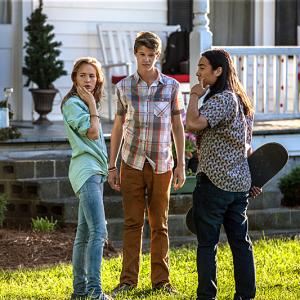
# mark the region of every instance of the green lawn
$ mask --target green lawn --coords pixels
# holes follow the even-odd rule
[[[254,243],[257,273],[257,300],[295,300],[300,299],[300,241],[296,239],[294,240],[261,240]],[[65,299],[69,299],[71,292],[72,281],[70,265],[61,265],[50,268],[14,271],[15,272],[0,271],[0,299],[22,300],[31,299],[51,299],[56,300]],[[174,299],[196,299],[197,277],[195,259],[195,247],[174,249],[170,252],[171,271],[171,280],[173,284],[179,292],[179,296],[170,296],[151,292],[149,273],[149,255],[143,255],[139,285],[137,289],[125,295],[118,297],[118,299],[155,299],[159,300]],[[232,258],[228,245],[219,246],[218,259],[219,266],[218,279],[218,300],[233,299],[234,287],[232,265]],[[102,278],[104,290],[108,293],[117,285],[121,267],[121,257],[116,258],[104,261]]]

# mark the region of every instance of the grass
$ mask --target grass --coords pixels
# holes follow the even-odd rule
[[[254,242],[257,274],[257,300],[293,300],[300,299],[300,241],[296,239],[276,240],[265,240]],[[70,298],[72,286],[71,265],[59,265],[50,268],[12,271],[0,271],[0,300],[25,300],[29,299],[42,300],[61,300]],[[149,273],[150,263],[148,254],[142,256],[140,279],[138,288],[131,292],[122,295],[117,299],[146,299],[150,300],[192,299],[196,298],[197,279],[195,246],[176,249],[172,249],[170,253],[171,273],[171,282],[179,292],[178,296],[170,296],[158,293],[152,293],[150,284]],[[218,300],[233,299],[234,286],[231,251],[226,243],[219,247],[218,256],[219,271],[218,276]],[[104,261],[102,275],[103,287],[105,291],[109,292],[117,285],[121,269],[121,256]]]

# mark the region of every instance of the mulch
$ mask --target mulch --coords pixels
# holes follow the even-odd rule
[[[76,228],[72,227],[65,227],[67,228],[58,229],[51,233],[47,233],[35,232],[31,230],[0,229],[0,270],[13,270],[17,269],[41,267],[54,265],[60,263],[71,263],[73,243],[75,236]],[[106,242],[104,249],[104,257],[109,258],[119,255],[119,251],[113,246],[111,242]]]

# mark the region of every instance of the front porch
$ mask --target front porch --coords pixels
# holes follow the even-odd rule
[[[9,200],[6,225],[27,225],[32,217],[41,216],[52,216],[63,223],[76,223],[77,217],[77,201],[70,186],[67,175],[71,152],[63,126],[63,122],[59,121],[49,126],[41,126],[33,125],[29,122],[15,122],[22,133],[21,139],[0,142],[1,153],[0,158],[0,193],[6,193]],[[277,186],[278,178],[288,172],[296,165],[300,165],[300,119],[291,120],[259,121],[255,122],[253,142],[254,149],[267,142],[276,141],[284,145],[288,150],[290,158],[286,167],[265,188],[262,196],[250,202],[249,211],[250,230],[252,237],[259,237],[263,234],[269,235],[278,234],[293,234],[299,231],[300,209],[283,208],[280,204],[281,195]],[[169,219],[170,237],[171,243],[175,245],[195,241],[195,237],[187,229],[185,225],[185,215],[192,204],[192,193],[182,194],[172,195],[170,203]],[[123,221],[122,199],[120,194],[110,189],[106,182],[104,192],[104,199],[110,240],[121,242]],[[112,121],[103,120],[103,129],[108,148],[109,144]],[[149,238],[149,229],[146,221],[144,232],[146,243]]]

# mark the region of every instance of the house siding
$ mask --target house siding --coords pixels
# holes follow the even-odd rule
[[[96,23],[107,22],[121,22],[159,24],[167,24],[167,0],[162,0],[148,1],[144,0],[134,1],[66,1],[62,2],[49,0],[44,0],[44,12],[48,17],[48,22],[54,26],[55,40],[62,42],[60,59],[64,61],[66,71],[68,75],[60,77],[54,84],[59,89],[60,93],[55,97],[53,111],[47,116],[51,120],[62,120],[60,109],[60,103],[63,97],[71,87],[70,73],[71,73],[74,60],[81,56],[93,56],[102,61],[96,27]],[[37,113],[33,116],[37,119]]]

